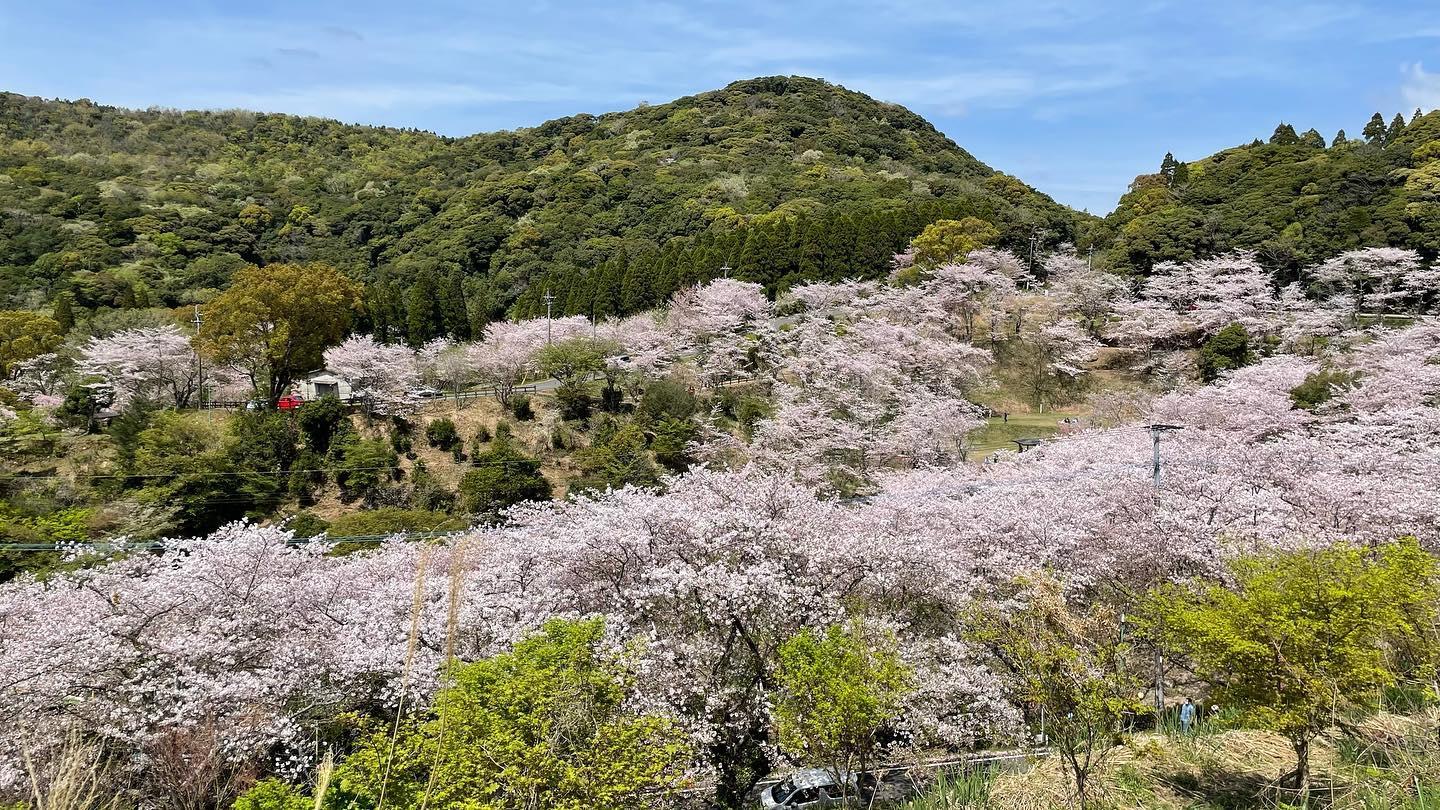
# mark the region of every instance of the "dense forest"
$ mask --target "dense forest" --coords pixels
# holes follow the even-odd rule
[[[489,319],[543,313],[546,289],[564,314],[635,312],[658,305],[680,286],[720,274],[722,266],[775,292],[797,281],[883,275],[895,254],[932,221],[976,216],[996,225],[1001,244],[1023,249],[1036,230],[1051,244],[1074,240],[1082,216],[984,165],[910,111],[816,79],[774,77],[734,83],[720,90],[616,114],[570,116],[532,128],[453,139],[419,131],[345,125],[331,120],[242,112],[137,111],[0,94],[0,307],[43,308],[57,301],[87,310],[203,303],[227,286],[234,271],[248,264],[318,261],[330,263],[367,286],[368,325],[384,336],[406,320],[409,308],[436,309],[430,331],[464,337]]]
[[[1313,128],[1299,135],[1291,124],[1280,124],[1267,142],[1256,141],[1186,164],[1167,154],[1159,172],[1138,177],[1095,239],[1111,244],[1112,265],[1147,273],[1158,261],[1188,261],[1236,248],[1255,249],[1267,266],[1280,272],[1282,281],[1294,281],[1303,266],[1360,246],[1408,247],[1432,258],[1440,251],[1440,110],[1423,115],[1417,110],[1409,123],[1399,113],[1387,123],[1378,112],[1355,138],[1341,130],[1329,142]]]

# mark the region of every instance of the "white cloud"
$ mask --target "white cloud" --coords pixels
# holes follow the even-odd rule
[[[1404,80],[1401,87],[1401,95],[1407,106],[1414,106],[1427,111],[1440,108],[1440,73],[1428,73],[1420,62],[1403,67]]]
[[[881,99],[917,107],[927,107],[951,114],[962,114],[974,108],[1012,109],[1043,99],[1067,98],[1119,87],[1128,83],[1131,79],[1121,71],[1103,70],[1088,76],[1045,75],[1027,70],[989,70],[981,69],[920,78],[871,77],[841,83]]]

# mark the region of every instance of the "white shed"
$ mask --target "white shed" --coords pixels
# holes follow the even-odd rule
[[[328,369],[323,369],[310,373],[297,382],[296,387],[303,400],[308,402],[317,400],[327,396],[333,396],[343,401],[348,401],[352,398],[353,392],[349,383]]]

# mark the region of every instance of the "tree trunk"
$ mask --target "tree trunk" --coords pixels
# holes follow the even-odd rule
[[[1297,738],[1292,740],[1292,744],[1296,757],[1296,768],[1292,775],[1293,785],[1297,792],[1299,806],[1305,806],[1308,801],[1308,756],[1309,738]]]

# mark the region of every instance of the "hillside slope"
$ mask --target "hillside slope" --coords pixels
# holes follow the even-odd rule
[[[1302,135],[1283,123],[1266,144],[1258,141],[1185,164],[1167,162],[1160,173],[1138,177],[1104,225],[1102,239],[1113,239],[1111,254],[1116,265],[1146,272],[1159,261],[1184,261],[1236,248],[1258,250],[1265,264],[1287,273],[1346,250],[1366,246],[1411,247],[1433,258],[1440,250],[1440,110],[1405,121],[1399,116],[1387,124],[1377,116],[1365,129],[1363,137],[1347,138],[1342,130],[1330,144],[1313,128]]]
[[[375,311],[394,310],[414,279],[464,288],[473,320],[543,311],[539,294],[548,287],[567,313],[634,311],[659,303],[675,286],[714,274],[723,263],[775,290],[795,280],[877,274],[886,268],[890,253],[934,219],[975,214],[996,223],[1006,243],[1020,247],[1038,227],[1054,242],[1074,238],[1080,215],[981,163],[913,112],[819,80],[775,76],[734,83],[723,89],[625,112],[565,117],[532,128],[453,139],[419,131],[347,125],[329,120],[247,112],[137,111],[0,94],[0,306],[39,306],[68,288],[82,307],[184,304],[213,295],[243,263],[321,260],[375,285]]]

